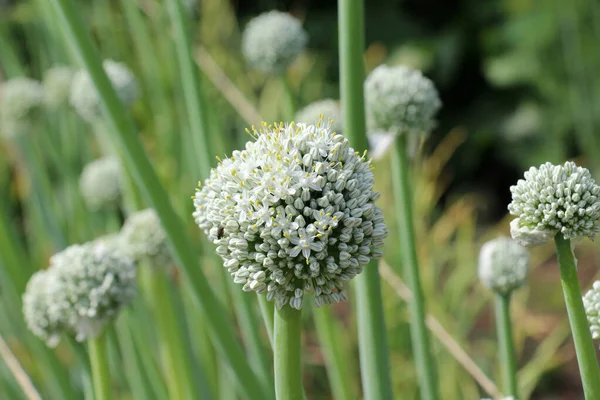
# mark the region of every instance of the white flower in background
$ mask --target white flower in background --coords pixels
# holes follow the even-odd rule
[[[50,107],[58,107],[68,103],[72,84],[76,70],[66,66],[56,66],[46,71],[43,81],[44,97],[44,103]]]
[[[174,262],[167,243],[167,237],[160,223],[160,221],[156,213],[153,209],[146,209],[129,215],[121,230],[120,236],[124,253],[136,262],[146,259],[154,266],[163,268],[170,266]]]
[[[510,294],[514,290],[524,285],[526,282],[529,270],[529,254],[526,248],[509,238],[504,237],[500,237],[487,242],[482,246],[479,256],[479,277],[483,285],[497,293],[504,295]]]
[[[308,41],[308,37],[299,20],[287,13],[276,11],[269,11],[254,18],[247,24],[242,37],[242,52],[249,65],[265,72],[278,73],[286,69],[299,55],[304,49]]]
[[[435,116],[441,106],[441,102],[434,84],[420,72],[404,66],[389,67],[384,64],[374,69],[367,78],[364,85],[366,114],[370,131],[382,131],[393,134],[418,135],[428,135],[435,125]]]
[[[132,261],[128,258],[106,246],[95,243],[88,243],[81,245],[73,245],[51,257],[50,262],[50,273],[54,274],[65,299],[64,310],[69,331],[75,334],[78,341],[83,341],[98,336],[102,331],[103,326],[114,319],[120,310],[131,302],[137,294],[136,283],[136,270]]]
[[[105,157],[91,162],[86,165],[81,175],[79,185],[81,194],[88,208],[92,210],[96,210],[104,208],[115,208],[119,206],[122,193],[122,170],[118,159],[111,157]]]
[[[82,69],[77,72],[73,79],[70,95],[70,102],[80,116],[87,121],[92,121],[101,116],[101,107],[99,95],[86,69]],[[136,100],[139,94],[137,83],[135,77],[129,68],[125,64],[106,59],[103,63],[103,67],[119,98],[124,106],[129,106]]]
[[[592,286],[592,287],[583,297],[583,301],[593,340],[594,339],[600,339],[600,281],[595,281]]]
[[[58,343],[61,335],[65,328],[67,321],[67,315],[63,307],[65,300],[64,293],[58,283],[55,275],[50,270],[41,270],[32,275],[27,285],[23,298],[23,311],[25,322],[32,333],[46,342],[48,346],[55,347]]]
[[[572,162],[567,162],[563,165],[555,166],[550,163],[545,163],[538,168],[532,167],[524,174],[525,179],[520,179],[516,185],[510,187],[512,195],[512,201],[508,207],[509,212],[518,218],[511,223],[511,235],[523,245],[532,245],[541,244],[551,239],[559,232],[567,239],[573,239],[582,236],[593,238],[599,229],[596,223],[600,217],[600,188],[591,176],[589,170],[578,166]]]
[[[331,99],[324,99],[312,103],[297,112],[295,119],[296,122],[308,124],[315,124],[323,119],[326,121],[332,120],[330,127],[333,132],[338,133],[343,133],[343,127],[342,110],[338,101]]]
[[[216,250],[236,283],[243,285],[243,290],[264,293],[280,308],[287,304],[296,309],[301,309],[304,292],[314,293],[316,307],[347,299],[344,284],[362,271],[372,258],[381,258],[383,244],[387,231],[382,212],[374,203],[380,194],[373,191],[374,178],[369,160],[354,151],[344,136],[332,132],[329,126],[300,124],[285,125],[281,123],[252,132],[256,140],[247,143],[243,151],[234,151],[231,157],[221,161],[195,195],[193,216],[200,227],[217,246]]]
[[[42,86],[38,81],[24,77],[18,77],[2,83],[0,86],[0,134],[8,138],[13,138],[20,134],[25,133],[30,129],[40,110],[42,105],[44,92]]]

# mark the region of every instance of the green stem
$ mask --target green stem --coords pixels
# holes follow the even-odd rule
[[[271,346],[275,345],[274,344],[274,335],[273,331],[274,327],[274,301],[267,301],[266,295],[262,294],[257,295],[261,313],[267,332]]]
[[[414,295],[408,305],[410,312],[410,330],[413,353],[417,370],[421,395],[421,399],[430,400],[439,399],[435,368],[431,352],[429,334],[425,322],[425,304],[419,271],[419,267],[416,248],[412,208],[412,193],[409,180],[409,163],[405,136],[401,135],[395,139],[395,151],[392,158],[392,170],[395,210],[398,221],[400,244],[402,250],[403,268],[403,273],[408,285]]]
[[[333,395],[333,399],[338,400],[348,400],[357,398],[354,388],[355,386],[350,373],[350,361],[348,355],[344,351],[343,333],[329,306],[325,306],[320,308],[313,310],[315,325],[321,350],[324,354],[327,372]]]
[[[499,344],[500,358],[501,366],[503,377],[504,386],[503,390],[505,395],[509,395],[517,398],[516,362],[515,357],[510,314],[510,295],[495,294],[495,308],[497,336]]]
[[[289,80],[289,78],[285,72],[283,72],[280,78],[283,87],[284,93],[284,119],[289,121],[294,118],[297,110],[297,105],[296,96]]]
[[[560,231],[554,238],[557,251],[557,256],[560,269],[561,281],[574,342],[582,382],[585,396],[587,400],[600,399],[600,371],[596,357],[596,353],[583,304],[581,292],[578,280],[576,262],[571,247],[570,239],[564,239]]]
[[[377,262],[373,260],[355,280],[359,349],[364,396],[366,400],[387,399],[393,398],[392,394],[385,323],[381,296],[380,279]],[[349,138],[351,146],[359,152],[368,148],[365,119],[363,90],[364,74],[363,58],[364,44],[364,2],[360,0],[338,0],[340,64],[341,101],[343,108],[345,135]]]
[[[199,264],[196,250],[189,237],[183,222],[174,210],[167,193],[161,184],[154,168],[145,152],[135,128],[122,106],[114,89],[104,71],[95,46],[80,17],[80,13],[71,0],[50,0],[58,12],[60,21],[66,35],[77,55],[83,62],[97,90],[107,118],[119,134],[110,137],[123,152],[126,166],[131,172],[149,206],[155,209],[168,238],[169,244],[186,280],[193,289],[194,299],[206,317],[208,329],[215,346],[234,371],[232,375],[243,393],[251,400],[268,399],[272,397],[268,388],[263,387],[250,367],[221,302],[217,298]]]
[[[88,341],[90,361],[91,365],[95,400],[108,400],[112,399],[110,373],[107,357],[106,336],[104,332],[99,337]]]
[[[301,332],[302,328],[301,319],[301,311],[292,308],[288,306],[284,306],[281,310],[276,310],[274,318],[274,367],[276,400],[304,400],[302,381],[301,340]]]

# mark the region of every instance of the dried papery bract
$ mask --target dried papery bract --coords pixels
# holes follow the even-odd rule
[[[267,73],[281,73],[297,58],[304,49],[308,41],[308,37],[299,20],[287,13],[276,11],[269,11],[254,18],[247,24],[242,37],[242,52],[248,64],[252,67]]]
[[[38,81],[24,77],[18,77],[5,82],[0,85],[0,135],[9,138],[14,138],[21,134],[27,133],[37,118],[42,106],[44,93],[42,86]]]
[[[374,178],[369,160],[351,149],[345,136],[333,134],[328,125],[286,124],[280,123],[252,132],[256,139],[247,143],[245,150],[233,152],[232,157],[221,161],[195,195],[195,220],[217,247],[217,251],[236,283],[243,285],[243,290],[264,293],[280,308],[287,304],[296,309],[301,309],[305,292],[314,293],[316,306],[346,300],[345,283],[361,271],[371,258],[381,257],[383,242],[388,232],[381,211],[374,203],[380,194],[373,191]]]

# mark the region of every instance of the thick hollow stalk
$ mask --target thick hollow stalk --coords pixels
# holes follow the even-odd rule
[[[560,231],[554,238],[557,251],[557,256],[560,269],[561,281],[573,338],[585,396],[587,400],[600,399],[600,371],[596,354],[596,350],[593,343],[582,299],[580,287],[578,280],[575,258],[571,249],[571,244],[569,239],[564,239]]]
[[[149,206],[153,207],[159,216],[175,258],[182,268],[182,273],[193,289],[194,299],[206,316],[207,324],[211,337],[218,350],[231,366],[235,380],[241,390],[250,400],[268,399],[272,397],[270,391],[262,386],[246,360],[244,353],[227,318],[227,314],[211,288],[198,262],[198,256],[181,220],[175,211],[166,192],[159,181],[156,172],[144,150],[133,124],[125,112],[103,69],[94,45],[80,18],[79,13],[72,0],[50,0],[57,11],[65,33],[77,55],[83,62],[97,90],[108,119],[118,133],[110,138],[122,149],[127,167],[131,172]]]
[[[385,324],[381,296],[380,280],[377,261],[366,266],[362,274],[355,278],[357,318],[361,372],[365,400],[386,399],[392,398],[391,382],[389,372],[388,350]],[[339,31],[341,103],[343,107],[345,133],[354,149],[360,152],[369,147],[366,132],[363,92],[364,71],[363,62],[364,40],[364,5],[362,0],[338,0]]]
[[[112,399],[110,375],[108,361],[108,356],[106,344],[106,336],[104,332],[102,335],[97,338],[88,340],[89,354],[92,372],[92,377],[95,399],[96,400],[108,400]]]
[[[325,358],[326,368],[332,391],[333,399],[338,400],[351,400],[357,397],[353,387],[355,387],[350,370],[351,364],[347,353],[344,352],[344,348],[343,333],[329,306],[326,306],[313,310],[314,320],[320,346]]]
[[[267,301],[266,295],[262,294],[257,294],[257,296],[261,313],[267,332],[271,346],[273,346],[274,340],[274,331],[273,333],[274,325],[274,301]]]
[[[499,354],[503,379],[503,393],[517,398],[516,360],[515,358],[510,311],[510,295],[495,294],[495,309],[497,336],[499,348]]]
[[[284,306],[281,310],[276,310],[274,318],[274,367],[276,400],[304,400],[302,381],[301,338],[301,311],[292,308],[288,306]]]
[[[425,322],[425,310],[423,290],[421,285],[414,233],[414,227],[412,209],[412,193],[410,189],[408,161],[408,156],[405,136],[398,136],[395,141],[395,149],[392,159],[392,173],[395,209],[398,222],[400,245],[402,256],[404,277],[413,294],[412,299],[408,304],[410,312],[410,328],[412,348],[418,375],[421,397],[425,400],[434,400],[439,398],[435,369],[431,352],[429,335]]]

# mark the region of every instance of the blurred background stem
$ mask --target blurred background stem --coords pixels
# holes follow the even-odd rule
[[[514,351],[513,337],[510,313],[510,294],[505,295],[499,294],[495,294],[495,305],[496,325],[499,350],[500,362],[504,384],[503,389],[504,394],[518,398],[517,390],[516,367],[516,363]]]
[[[88,347],[91,366],[95,400],[112,400],[113,396],[112,394],[110,372],[108,361],[108,356],[106,338],[106,334],[102,333],[99,337],[88,340]]]

